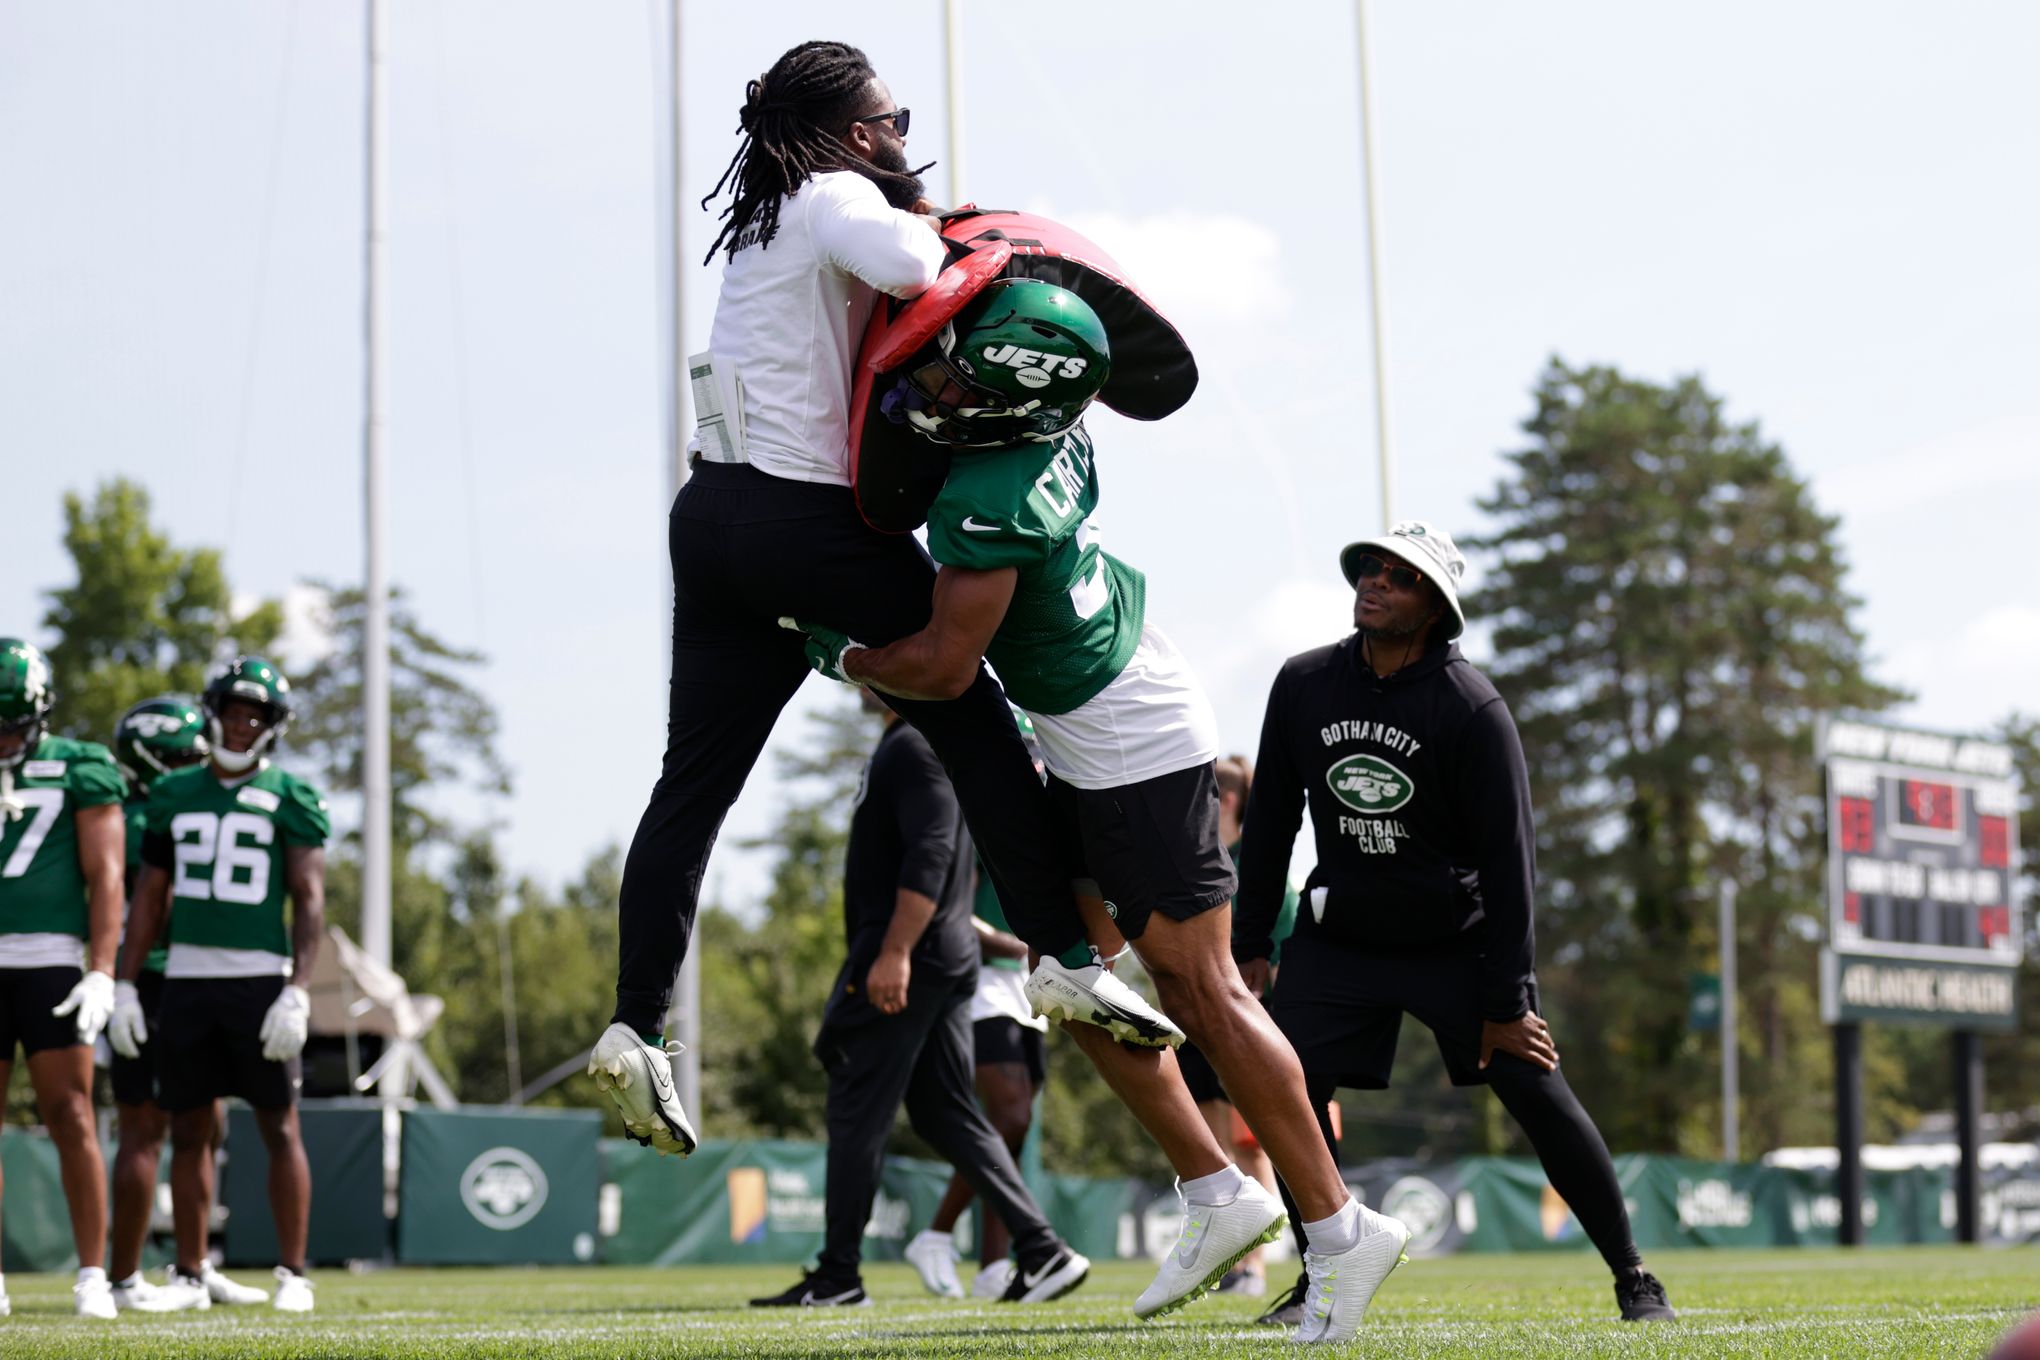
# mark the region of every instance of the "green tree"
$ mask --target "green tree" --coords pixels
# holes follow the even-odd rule
[[[2015,712],[2000,723],[1994,736],[2011,747],[2022,791],[2019,824],[2026,908],[2026,954],[2018,978],[2019,1027],[2015,1033],[1988,1036],[1985,1041],[1985,1091],[1990,1108],[2018,1112],[2018,1127],[2012,1136],[2028,1138],[2040,1137],[2040,718]]]
[[[265,652],[273,646],[283,624],[280,603],[268,600],[237,614],[218,549],[176,547],[150,520],[150,496],[139,484],[118,478],[101,485],[89,499],[72,492],[64,496],[64,544],[77,571],[77,583],[49,590],[44,626],[57,636],[50,653],[57,681],[54,730],[79,738],[107,742],[122,712],[140,700],[165,691],[198,692],[213,666],[235,652]]]
[[[427,804],[431,789],[455,784],[485,794],[508,795],[511,777],[495,748],[500,724],[492,702],[472,685],[472,675],[487,662],[482,654],[452,646],[426,629],[406,603],[402,590],[392,590],[390,614],[391,660],[390,731],[393,835],[401,852],[422,844],[458,840],[458,832]],[[317,768],[322,785],[329,791],[360,792],[362,776],[362,659],[365,648],[365,596],[361,590],[314,583],[323,594],[334,648],[295,681],[305,703],[289,741]]]
[[[1713,1041],[1699,1042],[1685,1027],[1687,975],[1714,957],[1714,896],[1724,876],[1742,885],[1738,926],[1747,1014],[1739,1040],[1750,1052],[1744,1118],[1755,1145],[1825,1138],[1826,1115],[1812,1098],[1832,1085],[1813,1000],[1823,847],[1813,725],[1824,712],[1879,710],[1903,696],[1870,678],[1833,519],[1821,513],[1780,449],[1751,424],[1734,424],[1696,376],[1663,385],[1553,360],[1537,382],[1526,447],[1508,455],[1512,470],[1481,505],[1498,527],[1480,543],[1496,560],[1473,610],[1495,624],[1492,677],[1511,705],[1521,731],[1539,816],[1541,968],[1572,1076],[1617,1148],[1714,1152],[1718,1109],[1695,1093],[1712,1091]],[[1873,1118],[1902,1113],[1895,1063],[1872,1061]]]

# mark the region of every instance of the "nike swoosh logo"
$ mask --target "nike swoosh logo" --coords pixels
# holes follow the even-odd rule
[[[661,1100],[673,1099],[677,1095],[669,1072],[662,1072],[662,1064],[652,1064],[648,1059],[646,1066],[651,1076],[655,1090]]]
[[[988,524],[975,522],[971,516],[966,515],[962,522],[962,528],[967,531],[978,532],[988,532],[998,530],[1000,526],[996,524]]]
[[[1058,1256],[1046,1264],[1038,1272],[1022,1272],[1022,1283],[1027,1288],[1033,1288],[1066,1263],[1066,1257]]]

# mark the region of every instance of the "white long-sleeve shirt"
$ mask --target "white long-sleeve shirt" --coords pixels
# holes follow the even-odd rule
[[[852,364],[879,292],[902,298],[914,297],[931,286],[947,257],[940,239],[923,220],[890,206],[874,182],[854,172],[840,171],[819,174],[780,203],[777,233],[763,249],[756,242],[756,226],[747,229],[724,270],[710,341],[719,369],[733,370],[742,382],[746,448],[750,463],[766,473],[791,480],[847,485]]]

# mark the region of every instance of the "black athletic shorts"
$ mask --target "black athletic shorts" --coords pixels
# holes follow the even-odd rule
[[[1177,1062],[1184,1082],[1193,1100],[1200,1105],[1212,1101],[1229,1101],[1228,1096],[1210,1062],[1194,1044],[1185,1042],[1176,1049]]]
[[[1314,939],[1299,941],[1294,936],[1285,946],[1269,1005],[1274,1018],[1294,1048],[1308,1077],[1334,1077],[1338,1086],[1369,1090],[1388,1089],[1403,1015],[1408,1013],[1432,1030],[1452,1085],[1486,1085],[1488,1075],[1478,1067],[1482,1019],[1478,955],[1469,953],[1385,954]],[[1527,986],[1531,1010],[1539,1009],[1535,978]]]
[[[161,1048],[158,1038],[164,977],[160,971],[143,971],[135,983],[149,1037],[141,1044],[139,1057],[129,1059],[114,1051],[110,1068],[113,1097],[117,1105],[136,1106],[155,1103],[158,1097],[158,1064]]]
[[[280,975],[242,978],[167,978],[159,1009],[158,1103],[171,1114],[194,1109],[225,1096],[237,1096],[256,1109],[280,1109],[296,1104],[302,1077],[299,1059],[275,1063],[263,1057],[260,1030],[267,1012],[288,981]]]
[[[17,1044],[26,1058],[47,1050],[79,1045],[75,1014],[59,1017],[52,1014],[54,1008],[62,1004],[82,978],[83,970],[76,966],[0,969],[0,1062],[12,1062]]]
[[[1232,861],[1220,838],[1218,798],[1213,763],[1209,763],[1115,788],[1081,789],[1050,775],[1047,781],[1061,831],[1082,866],[1082,876],[1095,880],[1121,933],[1129,940],[1138,940],[1154,910],[1180,922],[1230,902],[1238,885]]]
[[[1038,1087],[1046,1082],[1046,1051],[1045,1034],[1008,1017],[993,1016],[974,1022],[975,1065],[979,1066],[1012,1063],[1025,1065],[1034,1084]]]

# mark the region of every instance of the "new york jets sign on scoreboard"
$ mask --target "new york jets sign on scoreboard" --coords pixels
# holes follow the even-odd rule
[[[2016,1023],[2015,978],[2024,942],[2017,819],[2019,792],[2010,749],[2002,744],[1837,718],[1826,723],[1819,737],[1825,773],[1828,838],[1828,947],[1822,952],[1822,1013],[1827,1022],[1877,1020],[1938,1024],[1961,1029],[2010,1029]]]

